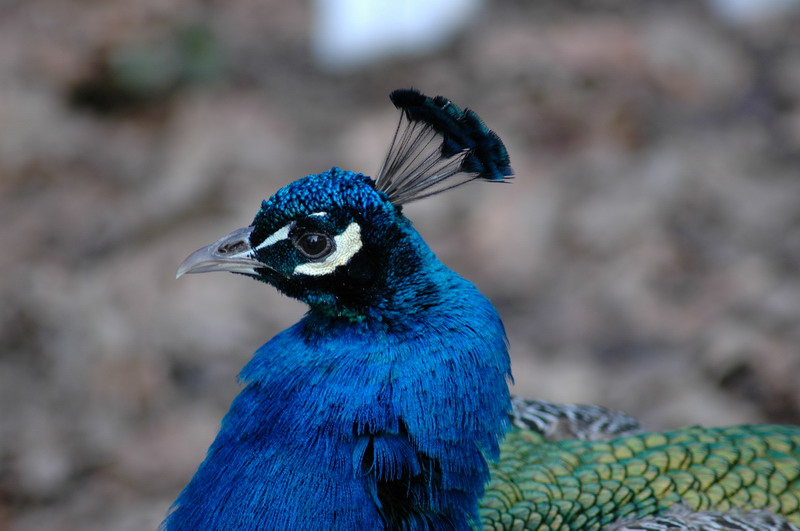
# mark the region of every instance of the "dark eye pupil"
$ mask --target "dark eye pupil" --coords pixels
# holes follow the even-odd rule
[[[302,252],[311,258],[317,258],[325,254],[330,249],[330,242],[326,236],[319,234],[312,234],[303,235],[298,242],[298,246],[301,251]]]

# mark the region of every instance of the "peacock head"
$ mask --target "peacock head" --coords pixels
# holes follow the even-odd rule
[[[179,267],[178,274],[223,271],[243,274],[271,284],[289,296],[299,299],[316,308],[340,314],[363,315],[368,308],[378,303],[386,292],[390,258],[398,254],[413,255],[413,236],[407,221],[398,208],[389,201],[385,193],[376,190],[374,181],[366,176],[334,168],[321,174],[307,176],[287,185],[262,204],[251,225],[234,231],[189,256]]]
[[[378,308],[382,315],[397,295],[426,289],[419,273],[435,259],[401,212],[403,204],[444,191],[477,178],[503,182],[511,173],[507,154],[501,140],[470,110],[462,110],[443,97],[429,98],[411,89],[392,92],[392,100],[402,112],[401,120],[378,179],[335,168],[320,174],[307,176],[287,185],[262,204],[251,225],[234,231],[191,255],[180,265],[177,275],[215,271],[227,271],[247,275],[271,284],[286,294],[309,304],[312,309],[360,320]]]

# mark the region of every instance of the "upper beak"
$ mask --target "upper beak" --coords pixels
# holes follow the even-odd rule
[[[255,258],[249,239],[253,227],[247,227],[238,229],[221,238],[212,244],[196,251],[187,257],[178,267],[176,278],[189,273],[199,273],[217,271],[223,271],[256,274],[255,269],[266,267]]]

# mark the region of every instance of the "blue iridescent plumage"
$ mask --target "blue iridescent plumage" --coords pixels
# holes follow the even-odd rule
[[[252,270],[236,270],[266,281],[311,307],[304,319],[262,346],[239,376],[246,386],[233,403],[205,460],[164,524],[166,530],[347,529],[405,528],[465,529],[478,521],[478,501],[489,478],[487,459],[495,459],[508,424],[510,369],[503,326],[494,308],[476,288],[440,263],[400,210],[409,189],[401,182],[394,195],[366,176],[335,168],[291,183],[262,204],[244,240],[226,241],[214,248],[227,259],[247,245],[238,266],[253,258]],[[437,116],[419,116],[420,106],[405,107],[412,120],[439,129],[446,127],[447,144],[435,157],[445,161],[454,157],[468,169],[484,168],[477,176],[494,179],[496,173],[510,173],[506,160],[485,160],[487,142],[496,153],[503,145],[474,115],[426,98],[422,105]],[[332,247],[322,259],[309,257],[299,239],[310,238],[309,250],[324,236]],[[429,175],[423,174],[415,189],[429,192]],[[337,255],[348,257],[346,261],[328,269],[325,262],[338,260]],[[347,246],[358,251],[350,257]]]
[[[495,529],[599,529],[615,522],[624,530],[695,529],[694,522],[703,521],[703,529],[720,530],[727,527],[794,530],[788,521],[800,524],[800,428],[764,426],[684,430],[663,434],[643,433],[635,419],[597,407],[511,401],[507,386],[510,368],[503,325],[493,306],[473,285],[442,265],[402,213],[402,205],[476,179],[503,183],[511,174],[508,156],[499,138],[471,111],[459,109],[448,100],[405,90],[391,96],[403,116],[378,179],[336,168],[294,181],[263,202],[251,226],[236,230],[186,258],[177,274],[230,270],[265,282],[310,306],[304,318],[263,345],[239,374],[245,388],[233,402],[205,459],[163,523],[164,531],[252,531],[268,529],[466,529],[480,525]],[[733,506],[772,512],[727,512]]]

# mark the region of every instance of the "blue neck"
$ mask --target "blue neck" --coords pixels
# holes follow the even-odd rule
[[[164,527],[168,530],[344,529],[419,528],[462,529],[474,523],[488,470],[486,459],[494,459],[507,424],[509,362],[502,323],[490,303],[468,282],[444,267],[426,247],[419,249],[423,264],[414,277],[437,290],[426,294],[425,303],[407,307],[407,312],[394,311],[391,319],[344,320],[316,310],[262,346],[240,375],[246,387],[234,402],[204,463],[180,496]]]

